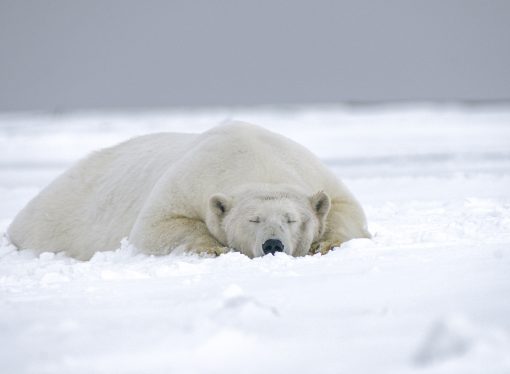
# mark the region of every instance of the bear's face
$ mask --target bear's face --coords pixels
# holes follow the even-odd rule
[[[302,256],[307,254],[312,243],[322,236],[325,226],[325,220],[330,208],[330,199],[326,193],[320,192],[310,197],[296,193],[281,192],[259,193],[255,192],[250,194],[244,194],[240,197],[236,196],[231,197],[220,194],[213,195],[209,201],[209,210],[206,221],[209,230],[219,242],[250,257],[256,257],[271,253],[282,252],[295,256]]]

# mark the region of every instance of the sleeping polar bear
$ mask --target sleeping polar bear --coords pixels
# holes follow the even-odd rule
[[[8,237],[17,248],[56,252],[63,251],[77,259],[90,259],[96,251],[112,250],[119,247],[120,240],[125,237],[138,249],[150,254],[166,254],[178,248],[187,251],[221,254],[232,249],[253,257],[278,252],[301,256],[319,251],[323,253],[349,239],[369,237],[363,210],[351,193],[313,154],[295,142],[257,126],[235,121],[200,134],[165,133],[142,136],[94,153],[78,163],[50,184],[19,213],[8,229]]]

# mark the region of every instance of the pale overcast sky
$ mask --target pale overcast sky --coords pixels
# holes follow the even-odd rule
[[[280,104],[285,103],[327,103],[348,101],[427,100],[489,101],[510,99],[510,1],[495,0],[351,1],[205,0],[201,1],[61,0],[0,0],[0,111],[21,110],[55,110],[105,108]]]

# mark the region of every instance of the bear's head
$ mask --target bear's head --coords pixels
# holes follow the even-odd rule
[[[262,192],[257,190],[229,196],[220,193],[212,195],[209,200],[209,206],[206,221],[207,226],[212,235],[221,243],[250,257],[256,257],[275,252],[283,252],[293,256],[302,256],[307,254],[312,243],[322,236],[331,204],[329,196],[321,191],[309,197],[303,193],[283,191],[268,191]]]

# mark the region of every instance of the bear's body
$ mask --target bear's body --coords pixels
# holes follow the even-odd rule
[[[223,252],[230,246],[252,257],[280,250],[292,255],[305,255],[312,244],[337,245],[352,238],[369,236],[363,211],[353,196],[315,156],[295,142],[256,126],[242,123],[232,123],[198,134],[165,133],[142,136],[94,153],[78,163],[51,183],[18,214],[8,230],[9,239],[19,248],[28,248],[40,251],[64,251],[71,256],[88,260],[95,252],[118,248],[121,239],[128,236],[131,243],[146,253],[165,254],[179,247],[185,250]],[[269,244],[278,242],[278,246],[269,248]]]

